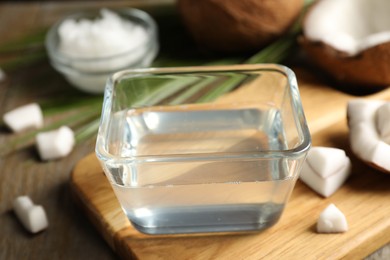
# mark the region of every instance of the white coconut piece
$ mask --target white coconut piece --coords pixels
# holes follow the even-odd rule
[[[16,214],[19,215],[26,211],[34,205],[31,199],[27,196],[20,196],[16,198],[13,203],[13,208]]]
[[[381,140],[382,140],[388,144],[390,144],[390,102],[387,102],[378,108],[376,112],[376,127],[379,133]]]
[[[369,120],[366,122],[361,122],[350,127],[349,136],[351,149],[358,157],[363,159],[367,161],[372,157],[373,152],[378,144],[380,140],[374,124],[373,120]]]
[[[67,156],[72,150],[74,146],[75,142],[74,133],[68,126],[63,126],[58,129],[51,131],[39,133],[36,137],[36,142],[38,151],[42,160],[47,160],[56,159]]]
[[[348,224],[345,215],[333,204],[331,204],[323,210],[318,219],[317,224],[317,232],[320,233],[339,233],[346,232],[348,229]]]
[[[341,149],[328,147],[322,147],[316,146],[318,147],[313,147],[309,150],[309,154],[307,160],[310,165],[313,169],[315,171],[323,178],[329,177],[331,175],[336,172],[345,165],[345,162],[347,158],[345,151]]]
[[[370,162],[377,166],[377,167],[382,169],[386,171],[390,171],[390,162],[389,158],[390,152],[390,145],[382,141],[378,141],[377,145],[376,146],[371,152],[370,156],[366,158],[366,161]]]
[[[45,229],[48,227],[48,221],[43,207],[35,205],[27,210],[20,218],[22,222],[26,229],[33,233],[36,233]]]
[[[309,152],[300,174],[300,180],[302,181],[319,194],[325,197],[329,197],[341,187],[351,173],[351,164],[350,160],[342,149],[323,147],[312,147]]]
[[[390,41],[390,19],[387,11],[390,10],[390,1],[386,0],[320,0],[312,7],[303,24],[303,30],[306,37],[312,41],[317,41],[325,43],[331,46],[335,49],[344,52],[349,55],[353,56],[362,51],[377,45]]]
[[[12,131],[16,132],[20,132],[26,129],[31,128],[39,128],[43,126],[43,116],[42,111],[40,107],[37,103],[32,103],[17,108],[8,112],[3,115],[3,121]]]
[[[45,229],[48,227],[48,220],[45,211],[43,207],[39,205],[35,205],[28,196],[20,196],[15,199],[13,203],[13,207],[14,211],[18,218],[26,229],[32,233],[36,233]]]
[[[390,125],[388,122],[388,114],[390,111],[390,106],[386,101],[368,100],[356,100],[348,102],[347,112],[348,116],[349,134],[350,143],[352,151],[362,160],[372,164],[385,171],[390,171],[390,160],[388,160],[390,153],[390,146],[388,142],[390,137]]]
[[[370,118],[374,116],[378,108],[386,103],[385,101],[379,100],[378,100],[353,99],[355,100],[350,100],[347,105],[347,110],[348,124],[351,126],[355,124],[357,124],[361,122],[365,122],[368,118]]]

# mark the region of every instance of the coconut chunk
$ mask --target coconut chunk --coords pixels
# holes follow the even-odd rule
[[[348,229],[348,224],[345,216],[334,204],[330,204],[329,206],[324,209],[320,215],[318,220],[317,223],[317,232],[320,233],[337,233],[346,232]]]
[[[366,160],[370,160],[374,151],[380,140],[378,134],[372,121],[371,120],[366,122],[362,122],[354,125],[350,127],[349,136],[351,149],[357,156]]]
[[[322,178],[326,178],[336,172],[345,165],[345,160],[346,162],[347,157],[344,150],[336,148],[326,147],[321,147],[317,146],[310,149],[308,158],[308,162],[315,172],[316,171]]]
[[[8,112],[3,115],[3,121],[12,131],[16,132],[20,132],[26,129],[31,128],[39,128],[43,126],[43,116],[42,111],[40,107],[37,103],[32,103],[17,108]]]
[[[51,131],[39,133],[36,137],[36,142],[38,151],[42,160],[47,160],[56,159],[67,156],[72,150],[75,143],[74,133],[68,126],[63,126],[58,129]]]
[[[13,205],[14,210],[18,215],[24,211],[26,211],[34,205],[31,199],[27,196],[19,196],[14,200]]]
[[[350,100],[347,105],[347,111],[348,123],[350,126],[361,122],[365,122],[367,118],[369,118],[373,117],[379,107],[386,103],[385,101],[379,100],[371,100],[357,99],[353,99],[355,100]]]
[[[312,147],[309,152],[300,174],[300,180],[302,181],[316,192],[325,197],[329,197],[341,187],[351,173],[351,164],[350,160],[342,149],[326,147]]]
[[[383,171],[390,171],[390,162],[389,158],[390,152],[390,145],[382,141],[379,141],[375,147],[371,152],[371,154],[367,157],[366,161],[367,161]]]
[[[349,138],[352,151],[361,159],[366,162],[385,172],[390,172],[390,160],[388,160],[390,153],[390,126],[388,118],[390,118],[390,102],[371,100],[361,100],[354,100],[349,102],[347,108],[349,131]]]
[[[14,200],[13,204],[13,208],[16,215],[26,229],[32,233],[36,233],[45,229],[48,227],[48,222],[47,217],[45,211],[43,207],[39,205],[35,205],[28,196],[19,196]]]

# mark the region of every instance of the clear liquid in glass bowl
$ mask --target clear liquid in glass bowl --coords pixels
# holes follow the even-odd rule
[[[280,217],[291,193],[310,144],[310,137],[305,120],[294,75],[288,68],[275,65],[242,65],[240,66],[208,67],[126,71],[115,74],[108,83],[96,150],[98,157],[124,211],[135,228],[148,234],[248,231],[262,230],[275,224]]]

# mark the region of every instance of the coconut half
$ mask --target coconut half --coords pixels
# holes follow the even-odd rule
[[[390,6],[390,1],[386,0],[320,0],[309,9],[305,17],[303,24],[303,36],[300,40],[300,42],[309,55],[319,66],[330,74],[339,81],[363,86],[378,87],[382,87],[390,85],[390,18],[389,14]]]
[[[389,135],[390,123],[388,119],[390,118],[390,102],[379,100],[371,100],[358,99],[349,101],[347,109],[349,132],[349,136],[351,148],[354,154],[369,165],[386,173],[390,173],[390,162],[389,158],[390,154],[390,144]]]
[[[252,0],[236,1],[214,0],[178,0],[177,5],[183,21],[190,33],[198,44],[204,48],[224,52],[257,51],[266,44],[280,36],[287,31],[299,15],[303,5],[303,0]]]

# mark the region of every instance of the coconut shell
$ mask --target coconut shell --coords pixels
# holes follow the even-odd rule
[[[345,53],[341,52],[326,44],[321,42],[313,42],[303,36],[299,38],[299,42],[311,59],[321,68],[328,73],[338,81],[343,83],[357,85],[355,86],[366,88],[371,88],[386,87],[390,85],[390,42],[378,45],[365,50],[354,56],[349,56]]]
[[[303,0],[234,0],[230,1],[222,0],[178,0],[177,5],[185,25],[197,43],[201,46],[211,50],[232,52],[257,50],[284,33],[289,28],[300,13],[303,6]]]
[[[372,162],[368,161],[364,161],[365,164],[366,162],[366,164],[374,169],[375,169],[381,172],[386,174],[390,174],[390,172],[384,168]]]

